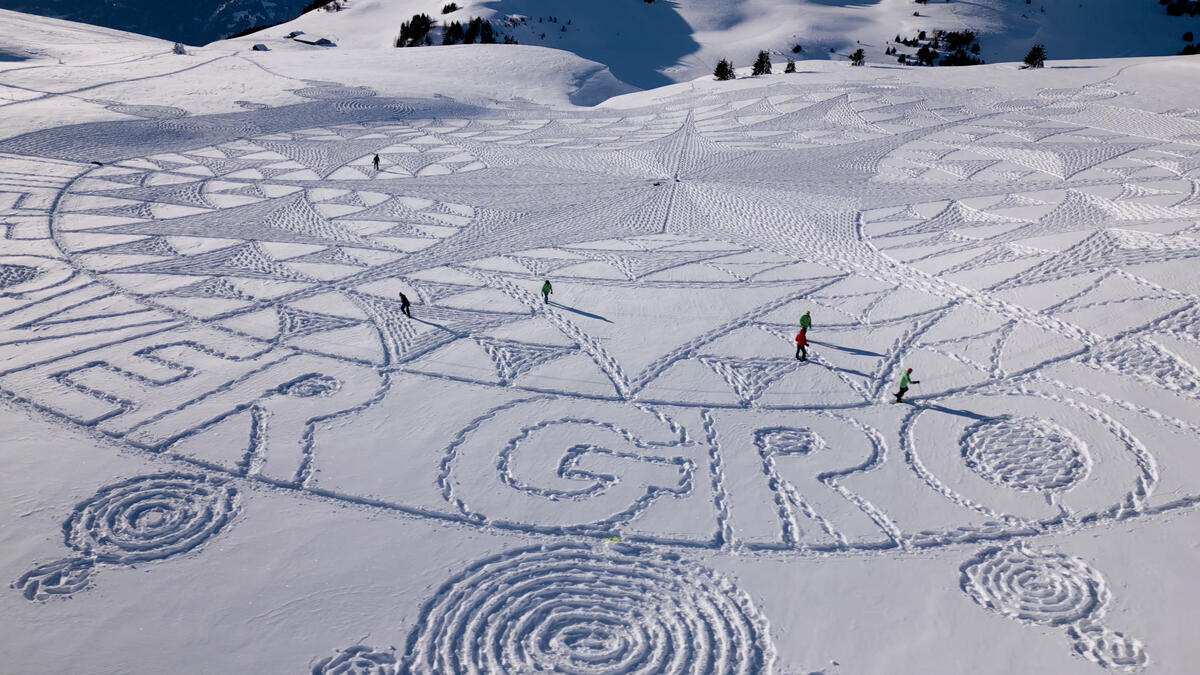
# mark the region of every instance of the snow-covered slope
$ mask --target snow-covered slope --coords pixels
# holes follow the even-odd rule
[[[311,0],[188,0],[184,2],[164,2],[157,0],[0,0],[0,8],[97,25],[189,44],[205,44],[256,26],[272,25],[295,18]]]
[[[77,66],[94,62],[113,62],[125,55],[142,59],[150,54],[162,53],[170,49],[172,45],[151,37],[67,21],[44,18],[18,12],[0,10],[0,62],[7,67],[20,66],[23,61],[57,61]]]
[[[23,60],[0,62],[0,569],[12,586],[0,595],[0,671],[19,673],[827,673],[1189,673],[1197,661],[1200,465],[1200,107],[1200,56],[1059,62],[1031,72],[1010,63],[933,70],[813,59],[794,74],[715,82],[709,77],[631,93],[600,62],[534,45],[318,48],[272,37],[269,52],[250,52],[241,40],[174,55],[165,44],[72,25],[0,15],[0,44],[19,45]],[[813,318],[803,361],[793,341],[805,311]],[[898,377],[911,367],[914,384],[897,404]]]
[[[746,68],[760,49],[782,56],[793,56],[792,48],[798,44],[804,49],[796,58],[840,59],[861,46],[872,62],[896,62],[883,54],[897,35],[911,39],[921,31],[970,30],[979,34],[980,56],[990,62],[1019,61],[1033,44],[1045,44],[1052,58],[1067,59],[1176,54],[1184,44],[1179,37],[1187,30],[1200,34],[1200,17],[1170,17],[1153,0],[1036,0],[1029,4],[1012,0],[990,0],[914,3],[909,0],[699,0],[645,3],[640,0],[562,3],[555,0],[494,0],[458,2],[459,10],[442,16],[440,0],[353,0],[340,12],[314,12],[267,32],[272,35],[301,30],[330,38],[343,47],[377,47],[392,44],[403,21],[422,11],[439,21],[463,21],[475,16],[493,19],[501,32],[523,43],[566,50],[609,66],[618,78],[641,87],[659,86],[670,81],[688,81],[710,72],[718,59],[727,58]],[[525,22],[504,22],[509,16],[525,17]]]
[[[796,43],[804,47],[800,58],[841,58],[861,45],[871,61],[896,61],[884,54],[895,36],[914,37],[922,30],[973,30],[980,35],[981,57],[991,62],[1019,60],[1034,43],[1046,44],[1052,58],[1069,59],[1178,54],[1184,31],[1200,32],[1200,17],[1169,17],[1155,0],[985,0],[915,3],[910,0],[690,0],[684,2],[629,0],[462,0],[457,12],[441,15],[444,0],[346,0],[344,11],[307,13],[287,27],[327,36],[344,47],[379,47],[392,43],[403,21],[424,12],[440,22],[480,16],[496,20],[498,29],[526,44],[563,49],[609,66],[619,78],[643,88],[689,80],[711,71],[717,59],[728,58],[745,67],[762,48],[787,56]],[[169,3],[126,0],[107,2],[0,0],[0,8],[42,13],[195,44],[206,43],[256,25],[268,25],[291,19],[308,3],[301,0],[225,0],[218,2]],[[525,16],[527,22],[501,25],[508,16]]]

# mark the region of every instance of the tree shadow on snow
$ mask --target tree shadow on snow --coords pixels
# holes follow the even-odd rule
[[[526,16],[526,22],[512,29],[501,27],[500,32],[513,35],[524,45],[542,46],[572,51],[582,57],[607,65],[615,77],[629,84],[645,89],[671,84],[673,80],[662,74],[661,70],[679,64],[684,58],[697,52],[700,46],[692,37],[693,30],[677,12],[677,2],[664,0],[648,3],[625,0],[619,3],[565,3],[560,0],[488,0],[485,5],[499,13],[498,21],[511,14]],[[549,22],[552,15],[558,22]]]

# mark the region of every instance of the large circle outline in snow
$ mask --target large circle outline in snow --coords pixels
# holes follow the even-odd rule
[[[138,477],[103,487],[94,496],[79,504],[64,525],[64,538],[67,546],[100,562],[114,564],[132,564],[163,559],[194,550],[225,527],[239,509],[237,490],[226,482],[209,480],[203,476],[178,473],[166,473]]]
[[[543,671],[657,673],[715,673],[769,672],[775,655],[766,620],[749,599],[726,578],[702,566],[628,547],[623,552],[591,549],[574,545],[522,548],[480,561],[444,583],[423,607],[408,640],[405,664],[410,673],[475,673]]]
[[[961,527],[951,534],[921,533],[914,541],[924,546],[975,540],[982,535],[992,539],[1004,534],[1013,536],[1062,527],[1071,522],[1089,522],[1137,513],[1145,508],[1159,476],[1153,456],[1128,428],[1100,409],[1056,394],[1028,390],[1018,394],[994,392],[971,395],[916,406],[901,423],[900,446],[908,466],[923,483],[950,502],[987,518],[981,525]],[[974,450],[966,445],[989,425],[1019,424],[1028,419],[1036,420],[1040,428],[1070,435],[1070,454],[1048,456],[1051,460],[1064,459],[1063,469],[1073,480],[1060,485],[1004,481],[971,464],[970,457]],[[979,411],[999,408],[1024,414],[990,417]],[[1000,453],[1004,450],[996,445],[987,452]],[[945,438],[959,439],[957,444],[944,443]]]

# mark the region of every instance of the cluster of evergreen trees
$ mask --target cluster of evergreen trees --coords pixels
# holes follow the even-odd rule
[[[752,76],[772,74],[772,65],[769,51],[764,50],[759,52],[752,66]],[[736,71],[732,63],[726,59],[721,59],[717,64],[713,73],[715,79],[720,81],[736,79]],[[788,58],[784,73],[796,73],[796,63],[794,59]]]
[[[412,47],[433,44],[428,34],[435,24],[433,19],[424,12],[413,16],[409,21],[402,23],[400,33],[395,42],[395,47]]]
[[[1200,14],[1200,0],[1160,0],[1160,4],[1165,5],[1167,14],[1173,16],[1195,16]],[[1186,44],[1181,51],[1179,55],[1191,55],[1200,54],[1200,42],[1193,44]],[[1191,31],[1187,31],[1182,38],[1185,43],[1191,43],[1193,39],[1193,35]]]
[[[322,8],[330,12],[340,11],[344,8],[344,4],[343,0],[313,0],[301,10],[301,15]]]
[[[976,33],[968,30],[962,31],[951,31],[947,32],[938,30],[935,34],[935,42],[940,41],[945,43],[947,53],[938,64],[944,66],[981,65],[985,62],[978,56],[980,49]]]
[[[465,23],[457,21],[442,24],[443,31],[441,45],[466,44],[494,44],[498,42],[498,37],[503,37],[504,44],[517,44],[516,40],[510,36],[500,36],[489,20],[476,16]],[[413,16],[409,21],[402,23],[400,33],[395,42],[395,47],[406,47],[427,46],[433,43],[430,34],[435,25],[434,19],[423,13]]]
[[[473,44],[477,41],[482,44],[495,44],[497,40],[491,22],[479,17],[473,17],[465,26],[461,23],[456,21],[444,26],[442,45],[463,44]]]
[[[903,38],[898,34],[895,39],[896,43],[910,47],[920,47],[915,55],[916,64],[931,66],[935,65],[948,66],[977,65],[985,63],[978,55],[980,51],[976,33],[968,30],[960,31],[949,31],[937,30],[930,39],[925,31],[920,31],[916,38]],[[898,63],[914,63],[913,55],[899,54],[897,59]],[[894,47],[886,51],[891,55],[896,55],[898,50]],[[944,54],[937,50],[944,49]]]
[[[1167,14],[1173,16],[1182,16],[1184,15],[1195,16],[1200,13],[1200,0],[1160,0],[1161,4],[1165,5]]]

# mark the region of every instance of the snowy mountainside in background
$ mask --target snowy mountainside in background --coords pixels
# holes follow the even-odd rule
[[[803,48],[796,58],[841,58],[861,45],[871,62],[896,61],[885,52],[896,36],[915,37],[921,30],[970,30],[979,34],[980,57],[989,62],[1020,60],[1033,43],[1045,44],[1052,59],[1066,59],[1172,55],[1186,44],[1179,39],[1186,31],[1200,32],[1200,17],[1170,17],[1155,0],[1053,0],[987,0],[916,3],[911,0],[691,0],[687,2],[622,0],[562,2],[558,0],[462,0],[453,13],[441,14],[446,0],[345,0],[345,11],[300,13],[311,0],[204,0],[185,9],[177,3],[156,3],[149,0],[110,0],[98,4],[77,0],[0,0],[2,8],[90,23],[199,46],[256,26],[286,22],[286,28],[322,34],[342,47],[384,47],[392,45],[403,23],[419,12],[427,14],[438,24],[431,38],[440,45],[442,21],[466,21],[476,16],[492,20],[500,33],[525,44],[562,49],[609,66],[618,78],[644,88],[693,79],[710,71],[717,60],[725,57],[744,68],[762,48],[788,57],[797,43]],[[515,16],[526,21],[504,21]]]
[[[730,37],[747,15],[718,27],[725,6],[691,4],[683,18],[699,78],[634,93],[611,74],[673,78],[599,41],[585,59],[576,16],[557,35],[580,52],[521,43],[393,49],[394,24],[423,5],[359,1],[340,12],[178,53],[169,41],[0,10],[0,528],[0,648],[4,673],[455,673],[591,672],[896,675],[939,673],[1094,675],[1188,673],[1200,657],[1195,618],[1200,510],[1200,276],[1200,138],[1200,56],[1062,61],[1029,71],[1009,62],[939,70],[816,58],[787,73],[714,81],[705,61],[711,35]],[[812,310],[808,354],[796,353],[797,318]],[[329,49],[284,38],[293,29],[340,45]],[[909,367],[916,386],[899,402],[896,378]],[[667,55],[675,43],[638,26]],[[641,0],[610,0],[634,17]]]
[[[1200,34],[1200,18],[1168,17],[1157,2],[1120,0],[1035,0],[1030,4],[1012,0],[991,0],[915,3],[910,0],[697,0],[682,2],[628,0],[564,3],[553,0],[463,0],[452,13],[442,14],[443,0],[351,0],[341,12],[312,12],[286,24],[251,36],[252,41],[298,29],[327,38],[344,48],[386,47],[394,43],[402,23],[423,12],[437,23],[429,38],[434,45],[441,44],[443,22],[466,22],[477,16],[493,21],[499,42],[509,36],[520,43],[562,49],[609,66],[619,79],[644,88],[694,79],[710,72],[718,59],[731,58],[735,65],[746,69],[760,49],[796,59],[839,59],[862,46],[871,62],[895,62],[896,57],[884,55],[896,37],[911,38],[922,32],[971,30],[979,35],[980,56],[988,62],[1019,61],[1033,44],[1044,44],[1052,59],[1121,57],[1177,54],[1182,47],[1181,35],[1190,29]]]
[[[272,25],[296,17],[311,0],[190,0],[186,2],[158,2],[154,0],[104,0],[100,2],[85,2],[78,0],[0,0],[0,8],[87,23],[189,44],[204,44],[255,26]]]

